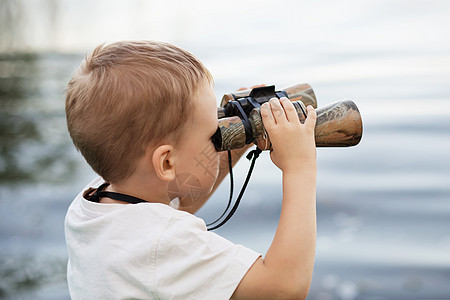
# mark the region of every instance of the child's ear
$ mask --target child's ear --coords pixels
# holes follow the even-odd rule
[[[173,146],[169,145],[162,145],[157,147],[153,153],[152,160],[155,172],[159,179],[166,181],[171,181],[175,179],[174,155]]]

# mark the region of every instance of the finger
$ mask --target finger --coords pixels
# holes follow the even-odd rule
[[[263,125],[265,128],[269,128],[276,124],[269,104],[267,101],[266,103],[262,104],[261,109],[261,113],[263,124]]]
[[[275,98],[273,98],[269,100],[270,108],[271,106],[273,116],[276,124],[280,123],[281,122],[285,122],[287,121],[285,113],[283,108],[281,104],[279,99]]]
[[[307,117],[304,124],[309,127],[314,128],[316,124],[317,114],[315,109],[310,105],[308,105],[307,110]]]
[[[292,123],[299,123],[300,121],[296,110],[294,106],[291,101],[287,98],[286,97],[282,97],[280,100],[282,106],[283,106],[287,120]]]

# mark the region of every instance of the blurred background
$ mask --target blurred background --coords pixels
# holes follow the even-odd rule
[[[123,1],[99,0],[0,0],[0,299],[69,299],[65,277],[67,257],[63,226],[66,209],[81,188],[95,176],[72,145],[66,129],[64,110],[65,86],[85,54],[101,43],[127,39],[152,39],[173,43],[194,53],[214,74],[218,103],[224,94],[241,87],[263,83],[275,84],[278,88],[305,81],[313,87],[320,106],[342,99],[352,99],[360,109],[364,125],[363,139],[357,147],[318,149],[318,231],[316,263],[309,299],[450,299],[450,0],[419,1],[415,0],[317,1],[286,0],[280,1],[133,0]],[[217,232],[232,241],[265,253],[269,247],[277,225],[281,202],[281,174],[265,152],[259,159],[241,206],[231,221]],[[215,220],[226,206],[229,185],[227,178],[206,206],[197,214],[208,222]],[[244,157],[235,168],[235,186],[240,187],[250,164]]]

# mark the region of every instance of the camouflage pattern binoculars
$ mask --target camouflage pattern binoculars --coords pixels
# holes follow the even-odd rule
[[[217,151],[231,150],[241,148],[248,144],[254,143],[262,150],[271,150],[270,140],[262,122],[260,111],[260,106],[274,97],[278,98],[286,97],[292,101],[302,124],[307,116],[306,106],[311,105],[316,108],[317,116],[315,131],[316,147],[344,147],[355,146],[360,142],[362,135],[362,119],[356,104],[351,100],[338,101],[322,107],[317,108],[317,101],[311,86],[307,84],[298,84],[275,92],[275,86],[258,87],[253,89],[224,95],[220,106],[217,111],[219,120],[218,129],[212,138]]]

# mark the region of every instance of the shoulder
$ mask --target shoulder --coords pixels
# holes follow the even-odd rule
[[[113,234],[117,236],[123,234],[122,239],[135,237],[141,240],[146,236],[155,236],[160,235],[171,221],[171,220],[186,217],[187,213],[179,211],[165,204],[153,203],[125,204],[108,204],[92,202],[86,199],[84,195],[105,182],[101,177],[97,177],[85,186],[72,202],[68,209],[65,220],[66,234],[78,234],[81,232],[95,232],[95,234]],[[137,237],[141,234],[141,238]]]
[[[237,245],[226,239],[212,232],[207,231],[205,223],[202,219],[185,212],[181,212],[174,215],[168,223],[159,240],[156,255],[155,280],[159,296],[163,298],[210,299],[229,299],[242,278],[260,254],[241,245]]]

